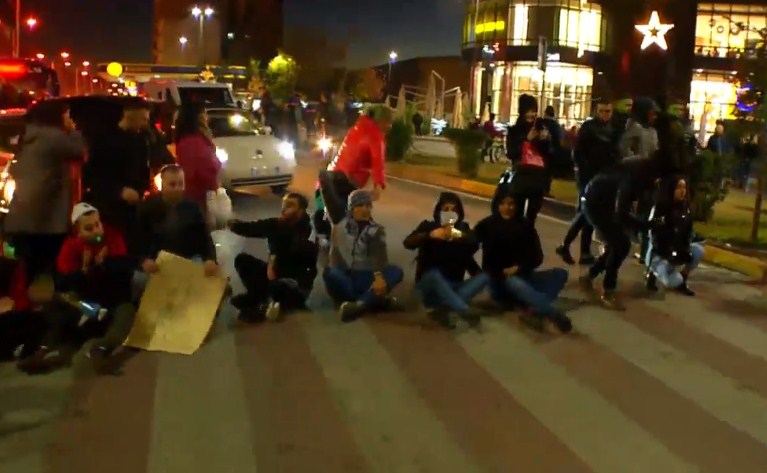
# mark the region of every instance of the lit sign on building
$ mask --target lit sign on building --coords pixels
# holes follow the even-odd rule
[[[505,21],[496,21],[494,22],[488,22],[476,25],[475,30],[476,34],[490,33],[496,31],[501,31],[505,29]]]
[[[643,34],[644,38],[640,47],[643,51],[654,43],[663,50],[668,50],[668,45],[665,36],[674,26],[673,24],[661,24],[658,11],[652,11],[649,23],[645,25],[635,25],[636,30]]]

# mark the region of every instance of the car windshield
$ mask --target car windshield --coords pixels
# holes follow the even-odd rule
[[[226,107],[235,106],[230,90],[225,87],[197,87],[185,86],[178,88],[179,97],[182,103],[202,103],[208,106],[219,106]]]
[[[214,137],[252,136],[260,133],[260,128],[258,123],[255,119],[245,112],[233,110],[231,111],[221,111],[209,112],[209,127]]]

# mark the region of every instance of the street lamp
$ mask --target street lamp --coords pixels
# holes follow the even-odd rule
[[[34,29],[37,25],[38,24],[38,20],[36,18],[32,17],[31,17],[26,20],[26,24],[27,26],[30,30]]]
[[[389,59],[387,79],[387,88],[388,94],[392,94],[391,84],[392,66],[398,57],[398,55],[395,51],[391,51],[389,54]]]
[[[204,23],[205,19],[210,18],[214,14],[214,10],[209,6],[207,6],[202,9],[198,6],[194,6],[191,12],[193,17],[199,20],[199,30],[198,37],[199,45],[203,61],[205,60],[204,55],[205,51],[204,42],[203,44],[204,36]]]
[[[83,67],[86,68],[90,66],[90,62],[88,61],[83,61],[82,64]]]
[[[43,60],[45,57],[45,55],[41,53],[38,53],[37,52],[36,57],[39,60]]]
[[[187,44],[188,40],[189,39],[184,36],[183,36],[179,38],[179,42],[182,47],[182,48]]]
[[[62,59],[67,60],[70,56],[71,55],[67,52],[61,52],[60,55]]]

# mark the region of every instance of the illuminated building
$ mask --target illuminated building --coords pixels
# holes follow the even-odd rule
[[[733,117],[737,87],[733,74],[739,59],[752,57],[761,37],[754,30],[767,29],[767,2],[763,0],[739,0],[736,5],[690,0],[659,1],[644,0],[468,0],[463,32],[462,58],[472,65],[471,93],[474,110],[479,112],[486,102],[501,120],[516,120],[518,96],[525,92],[539,98],[545,84],[546,105],[554,106],[558,119],[575,123],[589,116],[592,97],[609,94],[616,98],[641,95],[651,96],[666,95],[676,100],[689,101],[691,115],[696,129],[704,122],[708,131],[712,130],[716,119]],[[634,27],[648,24],[654,11],[658,13],[660,23],[673,26],[664,35],[669,50],[651,44],[645,49],[640,48],[645,37]],[[539,36],[547,37],[549,57],[545,79],[537,67]]]

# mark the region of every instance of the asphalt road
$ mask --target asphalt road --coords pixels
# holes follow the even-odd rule
[[[510,314],[487,316],[480,332],[463,327],[450,334],[431,325],[413,302],[413,254],[402,249],[401,240],[419,221],[431,215],[439,189],[393,181],[373,213],[387,228],[391,259],[405,268],[406,279],[396,293],[410,309],[342,325],[318,280],[311,302],[314,313],[295,314],[282,323],[243,327],[232,323],[231,307],[217,327],[215,338],[191,357],[144,352],[130,362],[123,377],[93,378],[84,365],[43,377],[22,377],[10,365],[0,366],[0,473],[149,473],[532,472],[579,473],[718,472],[765,473],[767,465],[767,319],[762,290],[721,269],[703,268],[692,281],[699,294],[694,300],[673,294],[647,297],[641,288],[640,269],[632,261],[624,268],[621,285],[629,301],[627,313],[615,313],[581,303],[574,284],[579,268],[574,268],[565,295],[576,329],[568,336],[530,333]],[[238,196],[234,205],[240,218],[253,219],[276,215],[280,200],[270,195]],[[231,275],[232,256],[243,249],[263,256],[265,245],[223,232],[216,235],[222,260]],[[552,252],[565,229],[563,223],[542,217],[538,225],[547,254],[546,266],[559,264]],[[309,194],[317,166],[304,162],[293,187]],[[486,200],[465,198],[468,219],[474,223],[490,212]]]

